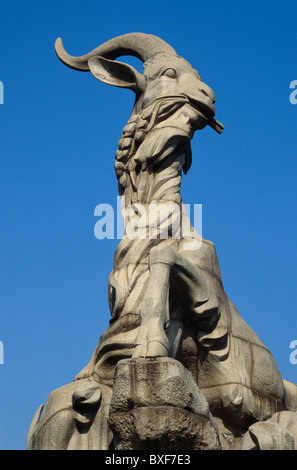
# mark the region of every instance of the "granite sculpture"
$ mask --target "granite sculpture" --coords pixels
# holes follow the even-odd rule
[[[135,94],[135,101],[131,116],[123,130],[115,157],[115,168],[126,231],[115,252],[113,267],[109,280],[110,325],[101,337],[89,363],[75,378],[73,382],[52,392],[44,406],[39,407],[32,421],[27,440],[27,449],[97,449],[178,448],[190,441],[193,449],[231,449],[262,448],[290,434],[289,446],[296,446],[296,432],[292,434],[292,422],[297,423],[297,386],[283,379],[272,355],[255,333],[246,323],[225,293],[214,243],[202,238],[191,226],[180,194],[182,174],[190,169],[192,156],[190,142],[195,132],[209,125],[220,134],[224,126],[215,119],[215,94],[202,80],[198,72],[169,45],[156,36],[140,33],[131,33],[111,39],[84,56],[74,57],[65,52],[61,39],[56,40],[56,54],[65,65],[78,71],[89,71],[103,83],[132,90]],[[151,390],[160,388],[160,377],[166,377],[170,367],[175,378],[172,394],[154,396]],[[143,61],[143,75],[130,65],[117,61],[118,56],[133,55]],[[280,430],[280,422],[270,420],[282,413],[290,413],[290,430]],[[178,423],[187,418],[189,434],[179,444],[176,436],[182,433]],[[175,401],[177,382],[188,391],[180,402]],[[164,225],[159,215],[167,212],[166,223],[167,236],[163,236]],[[257,437],[262,427],[269,437],[264,441]],[[155,435],[149,435],[150,420],[154,421]],[[131,237],[131,226],[135,227],[137,220],[138,232]],[[165,418],[168,428],[158,430]],[[280,438],[270,438],[274,429]],[[134,377],[147,384],[140,387]],[[196,398],[190,406],[188,396]],[[170,391],[169,381],[163,386]],[[152,237],[152,221],[155,229]]]

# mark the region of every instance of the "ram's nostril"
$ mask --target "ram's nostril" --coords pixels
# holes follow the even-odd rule
[[[202,88],[201,87],[200,92],[203,94],[208,98],[209,98],[214,105],[215,102],[215,97],[213,92],[211,91],[209,91],[209,92]]]
[[[210,98],[210,97],[207,92],[203,89],[200,89],[200,92],[204,94],[206,96]]]

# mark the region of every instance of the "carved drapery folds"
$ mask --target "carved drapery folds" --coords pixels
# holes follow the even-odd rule
[[[123,205],[123,213],[126,231],[115,253],[113,268],[109,278],[110,326],[102,336],[88,365],[78,374],[73,383],[51,392],[43,411],[39,408],[29,431],[27,449],[69,449],[150,448],[178,449],[178,435],[182,432],[185,442],[193,442],[193,448],[234,449],[271,447],[273,442],[281,442],[290,434],[290,446],[296,445],[291,421],[296,419],[297,399],[297,386],[283,381],[273,357],[251,328],[245,322],[224,291],[215,245],[198,234],[189,239],[183,230],[182,222],[185,211],[180,192],[182,175],[190,169],[192,158],[190,142],[195,132],[209,125],[220,134],[224,128],[215,118],[214,93],[201,79],[200,74],[168,44],[156,36],[139,33],[131,33],[111,39],[84,56],[74,58],[66,52],[60,39],[56,40],[56,53],[64,64],[78,71],[90,71],[95,78],[107,84],[133,90],[136,96],[132,114],[123,130],[115,156],[115,170]],[[141,237],[130,237],[128,227],[138,213],[140,203],[145,214]],[[143,75],[130,65],[114,60],[123,55],[133,55],[143,62]],[[176,207],[177,211],[168,211],[167,237],[162,237],[161,219],[157,216],[164,207]],[[158,423],[165,419],[169,430],[157,429],[154,437],[150,416]],[[176,403],[177,387],[185,387],[184,400]],[[266,439],[259,437],[263,421],[268,420],[265,427]],[[159,220],[153,237],[150,224],[151,220]],[[180,431],[182,419],[187,419],[188,429]],[[188,405],[189,396],[196,398],[195,406]],[[287,422],[280,413],[291,413]],[[132,383],[136,376],[142,381],[139,385]],[[169,370],[175,371],[171,382]],[[161,381],[166,394],[160,391]],[[291,428],[284,431],[284,422]],[[153,412],[147,413],[146,406]]]

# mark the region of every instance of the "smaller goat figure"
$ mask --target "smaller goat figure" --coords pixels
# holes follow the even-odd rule
[[[116,366],[121,359],[130,358],[169,356],[179,361],[189,370],[208,401],[211,412],[220,425],[221,432],[231,427],[237,435],[243,434],[251,424],[270,418],[275,413],[282,410],[297,411],[297,387],[283,380],[272,355],[249,326],[244,321],[224,291],[219,265],[214,244],[201,238],[192,227],[186,234],[182,222],[187,217],[180,193],[182,172],[187,173],[192,159],[190,142],[195,132],[209,125],[220,134],[224,128],[215,118],[215,94],[202,80],[198,72],[169,45],[156,36],[139,33],[131,33],[110,40],[83,57],[71,57],[65,50],[59,38],[56,43],[56,54],[65,65],[80,71],[90,71],[99,80],[107,84],[132,90],[136,96],[132,114],[123,131],[115,158],[115,167],[122,204],[126,232],[115,253],[113,269],[109,279],[110,326],[102,336],[89,363],[72,383],[51,393],[43,411],[39,408],[33,420],[28,437],[28,448],[83,448],[108,449],[112,444],[112,436],[107,424],[108,411]],[[130,237],[128,231],[129,223],[139,217],[139,207],[143,212],[142,237]],[[122,55],[133,55],[144,63],[143,75],[130,65],[114,60]],[[169,237],[161,237],[162,224],[158,217],[162,208],[175,208],[166,219]],[[157,220],[155,236],[151,236],[151,220]],[[175,228],[181,229],[179,238],[175,236]]]

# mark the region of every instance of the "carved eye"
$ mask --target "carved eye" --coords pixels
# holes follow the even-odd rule
[[[176,78],[176,72],[173,68],[169,68],[165,70],[162,74],[162,76],[167,76],[165,77],[174,78],[172,79]]]

